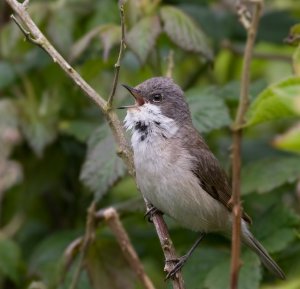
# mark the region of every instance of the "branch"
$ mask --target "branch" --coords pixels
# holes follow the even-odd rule
[[[118,147],[117,149],[117,153],[123,160],[128,169],[129,173],[135,178],[135,172],[132,151],[126,139],[122,125],[116,113],[110,109],[110,107],[106,101],[86,82],[66,60],[60,55],[35,24],[26,10],[26,7],[29,1],[25,1],[25,5],[14,0],[5,0],[26,26],[26,29],[16,20],[17,25],[19,26],[25,37],[35,44],[41,47],[44,51],[48,53],[55,63],[59,65],[76,85],[99,107],[104,114],[113,134]],[[175,252],[175,250],[170,239],[167,229],[167,227],[161,215],[157,215],[153,219],[154,224],[160,239],[165,239],[169,240],[169,250]],[[172,280],[174,289],[184,288],[181,273],[178,271],[176,279]],[[117,85],[118,75],[116,76],[120,68],[116,68],[115,79],[113,87]],[[159,231],[158,229],[164,226],[165,230]],[[123,12],[120,9],[121,17]],[[119,52],[120,60],[122,55]],[[113,91],[111,95],[114,95]],[[110,101],[112,103],[112,97]],[[124,36],[124,31],[122,33]]]
[[[169,234],[167,226],[162,217],[160,213],[154,213],[151,218],[156,230],[162,249],[164,254],[165,260],[176,260],[177,258],[176,252],[172,241]],[[173,289],[184,289],[184,281],[181,272],[177,272],[173,280],[172,278],[173,285]],[[165,262],[165,266],[164,271],[168,273],[171,272],[174,267],[175,264],[172,262]],[[149,210],[153,207],[145,200],[146,206],[147,206],[147,210]]]
[[[240,257],[241,229],[241,210],[242,212],[240,197],[240,186],[241,164],[241,152],[242,130],[241,126],[244,122],[244,117],[248,106],[249,98],[248,94],[249,90],[250,76],[250,67],[257,30],[263,4],[263,0],[253,1],[254,5],[254,11],[250,25],[247,31],[247,39],[243,63],[240,98],[238,109],[233,129],[232,165],[232,194],[231,201],[233,205],[233,218],[231,258],[231,289],[235,289],[238,288],[238,277],[241,264]]]
[[[121,25],[121,37],[119,53],[117,61],[115,64],[115,72],[112,90],[107,103],[107,108],[109,111],[112,107],[113,98],[115,94],[117,85],[118,83],[120,68],[120,62],[122,57],[123,51],[126,47],[125,40],[125,30],[124,11],[124,5],[122,0],[120,0],[119,9],[120,13]]]
[[[155,288],[150,279],[147,275],[142,264],[139,259],[137,254],[131,243],[129,237],[120,220],[117,211],[111,207],[101,211],[101,214],[98,213],[98,217],[102,217],[108,225],[115,236],[119,245],[123,252],[124,256],[134,272],[138,275],[137,276],[145,289],[155,289]]]

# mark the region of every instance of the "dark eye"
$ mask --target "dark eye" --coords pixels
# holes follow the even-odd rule
[[[152,97],[153,102],[160,102],[162,99],[162,95],[160,94],[154,94]]]

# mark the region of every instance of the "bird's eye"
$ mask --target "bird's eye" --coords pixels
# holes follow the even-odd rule
[[[162,99],[162,95],[160,94],[154,94],[152,97],[153,102],[160,102]]]

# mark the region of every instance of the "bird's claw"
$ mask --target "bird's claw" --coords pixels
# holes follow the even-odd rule
[[[158,213],[162,215],[163,213],[155,207],[153,205],[149,210],[148,208],[144,216],[144,219],[147,218],[148,222],[152,223],[152,218],[154,214],[158,214]]]
[[[188,258],[188,256],[186,255],[181,256],[183,257],[177,258],[166,260],[166,262],[174,262],[176,263],[172,270],[168,272],[168,273],[165,278],[165,280],[172,279],[175,277],[177,272],[180,271],[186,262]]]

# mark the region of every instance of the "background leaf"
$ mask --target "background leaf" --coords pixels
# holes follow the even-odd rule
[[[149,54],[154,47],[157,38],[161,32],[161,28],[158,16],[149,16],[144,18],[143,18],[137,23],[135,25],[129,32],[126,38],[127,44],[130,48],[138,57],[142,64],[145,62]]]
[[[227,108],[223,100],[219,97],[215,95],[216,88],[212,88],[204,90],[200,88],[193,88],[185,93],[187,97],[188,104],[189,104],[194,124],[199,131],[203,133],[226,126],[230,125],[231,121]]]
[[[13,241],[9,239],[0,239],[0,272],[5,275],[9,277],[12,281],[18,284],[20,283],[21,277],[20,264],[21,266],[21,252],[19,247],[18,244]]]
[[[291,152],[300,153],[300,123],[297,123],[296,125],[291,128],[286,132],[280,135],[276,136],[276,137],[273,142],[273,145],[277,148],[282,150]]]
[[[243,265],[241,268],[239,279],[239,289],[252,289],[259,288],[260,281],[261,277],[259,258],[253,253],[248,251],[242,255]],[[230,288],[230,258],[225,260],[218,263],[208,274],[206,278],[205,283],[206,288],[213,289],[221,289]]]
[[[87,187],[88,186],[95,194],[97,199],[100,199],[107,191],[119,178],[125,174],[125,168],[123,163],[121,159],[117,156],[116,152],[115,143],[113,138],[106,125],[103,125],[94,132],[91,136],[89,140],[89,144],[87,156],[82,168],[80,176],[81,179]]]
[[[206,38],[203,32],[195,24],[191,18],[181,10],[172,6],[164,6],[160,9],[160,13],[163,23],[163,28],[172,41],[181,48],[187,51],[193,52],[200,53],[206,58],[210,61],[213,57],[213,55]]]
[[[300,77],[290,77],[286,79],[270,86],[260,93],[255,100],[251,105],[247,114],[246,126],[250,126],[275,119],[291,116],[295,116],[300,115]]]
[[[272,190],[286,183],[291,183],[298,179],[300,175],[300,158],[291,156],[292,157],[282,157],[262,159],[258,161],[250,163],[244,166],[242,170],[242,194],[248,194],[253,192],[262,193],[270,192]]]

